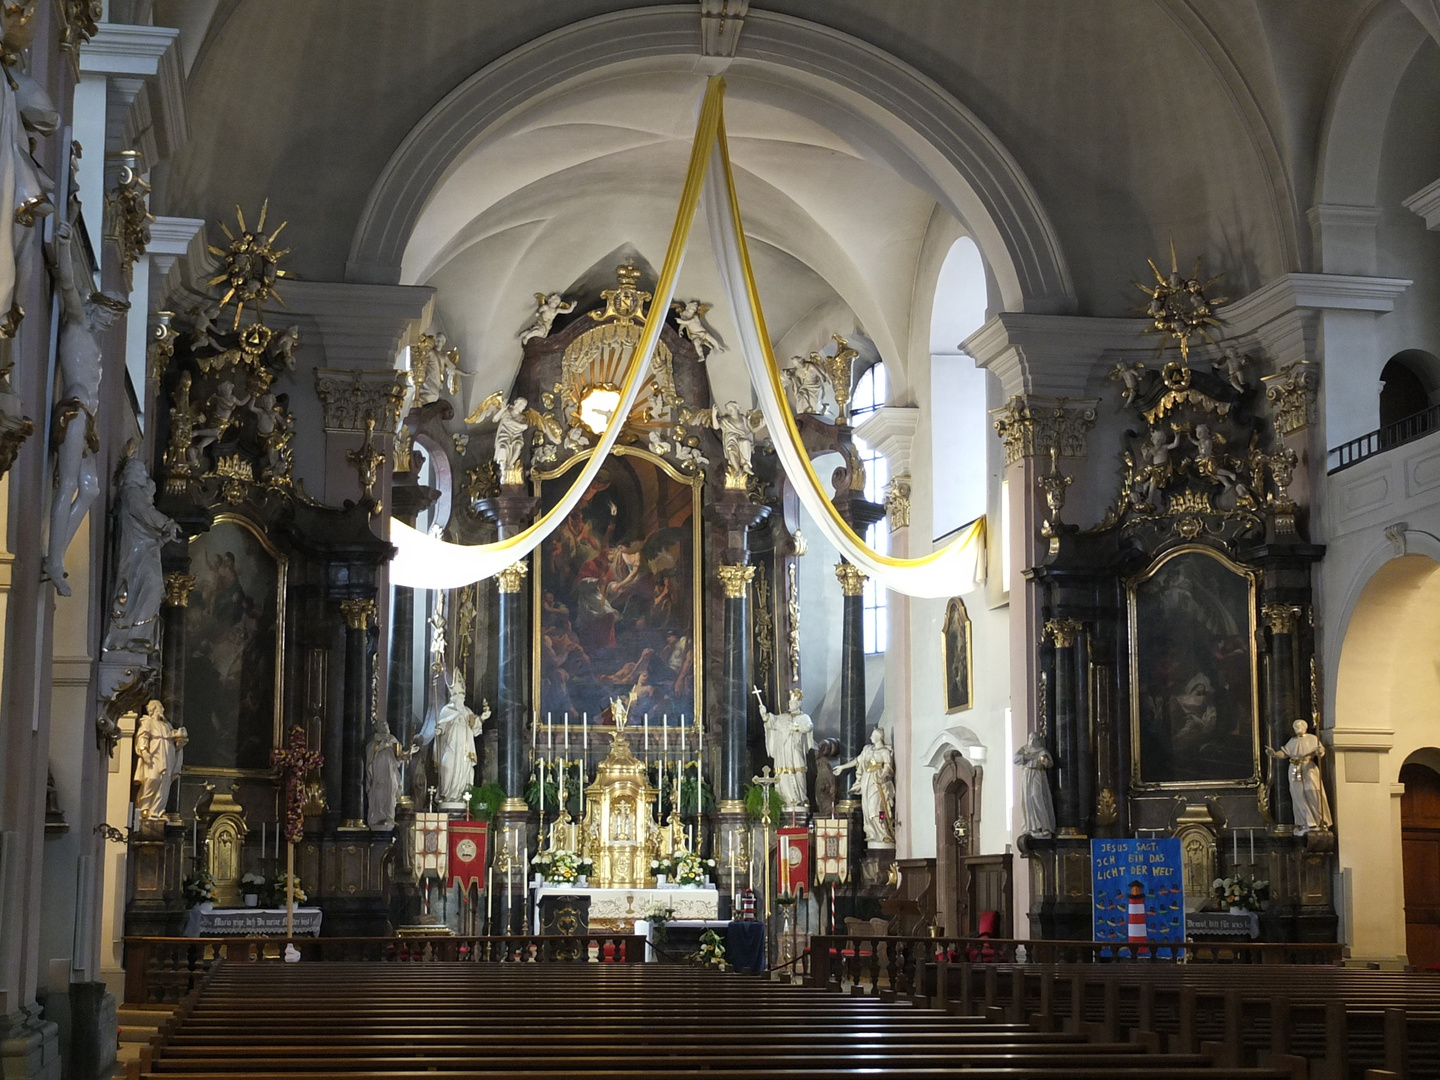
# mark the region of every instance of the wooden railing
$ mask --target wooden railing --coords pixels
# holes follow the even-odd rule
[[[323,937],[294,939],[302,961],[351,961],[414,963],[437,962],[607,962],[640,963],[645,959],[644,937],[617,933],[594,933],[575,937],[538,935],[488,936]],[[283,962],[285,939],[244,937],[175,938],[125,937],[125,1001],[130,1004],[175,1004],[196,987],[214,964],[222,960],[234,963]]]

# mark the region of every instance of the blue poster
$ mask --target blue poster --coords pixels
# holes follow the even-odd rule
[[[1180,843],[1176,838],[1155,839],[1095,839],[1091,840],[1094,941],[1175,943],[1184,942],[1184,896]]]

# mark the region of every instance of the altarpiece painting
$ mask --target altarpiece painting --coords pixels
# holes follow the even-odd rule
[[[186,609],[185,723],[191,740],[185,749],[185,771],[229,773],[269,770],[271,747],[278,745],[282,705],[280,686],[283,661],[285,558],[241,517],[221,514],[210,530],[191,540],[190,554],[196,585]]]
[[[696,657],[700,640],[699,478],[685,477],[662,460],[640,449],[618,446],[572,513],[536,551],[536,698],[541,716],[599,719],[613,698],[628,698],[632,724],[645,715],[695,716],[700,708],[702,688]],[[537,474],[542,510],[549,511],[569,486],[568,473],[588,455],[579,453],[554,472]]]
[[[952,597],[947,603],[942,630],[942,652],[945,683],[945,709],[947,714],[963,711],[973,706],[973,689],[971,647],[971,624],[963,601]]]
[[[1128,585],[1132,648],[1131,689],[1135,782],[1146,785],[1259,783],[1258,690],[1255,649],[1255,574],[1210,548],[1192,544],[1168,552]]]

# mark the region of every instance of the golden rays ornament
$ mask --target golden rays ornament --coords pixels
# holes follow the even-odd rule
[[[1227,300],[1223,297],[1208,298],[1205,291],[1222,279],[1222,274],[1201,280],[1201,260],[1197,258],[1194,270],[1189,278],[1182,277],[1179,271],[1173,240],[1170,246],[1172,268],[1168,276],[1159,270],[1153,259],[1147,260],[1158,282],[1152,287],[1136,282],[1136,287],[1151,297],[1149,305],[1134,310],[1147,316],[1152,322],[1142,333],[1158,333],[1179,343],[1183,360],[1188,364],[1190,339],[1197,334],[1213,344],[1219,344],[1207,328],[1221,326],[1221,321],[1215,314],[1215,309]],[[1169,340],[1161,344],[1162,355]]]
[[[242,209],[236,205],[238,233],[233,233],[223,222],[219,225],[231,243],[225,250],[210,244],[207,249],[224,261],[224,270],[206,283],[210,286],[225,285],[229,287],[219,302],[222,308],[233,300],[236,305],[234,327],[239,328],[243,310],[248,303],[254,310],[255,325],[263,326],[263,302],[272,298],[284,305],[283,300],[274,289],[278,280],[289,275],[279,267],[279,262],[291,249],[275,250],[275,240],[288,223],[284,222],[267,235],[264,230],[268,209],[268,197],[263,203],[254,230],[247,226]]]

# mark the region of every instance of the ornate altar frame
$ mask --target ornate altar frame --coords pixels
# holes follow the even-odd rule
[[[284,728],[287,604],[289,556],[269,540],[263,531],[247,515],[226,511],[214,515],[212,525],[233,524],[244,528],[276,563],[276,591],[275,670],[273,690],[273,716],[271,748],[280,747]],[[182,775],[200,777],[251,778],[271,778],[275,774],[273,768],[246,769],[209,766],[192,766],[182,765]]]
[[[618,445],[611,450],[611,456],[633,457],[656,466],[672,479],[691,488],[692,494],[692,611],[691,630],[695,660],[693,667],[693,707],[690,716],[703,725],[704,713],[704,599],[702,491],[704,483],[703,472],[689,475],[676,469],[669,461],[638,447]],[[532,470],[532,489],[537,499],[543,495],[543,483],[563,476],[592,455],[594,450],[590,449],[574,454],[552,471]],[[538,616],[532,619],[532,699],[538,708],[541,698],[541,620]],[[542,551],[538,546],[532,554],[532,611],[540,613],[545,587]]]
[[[1207,544],[1191,543],[1176,546],[1161,553],[1142,571],[1125,579],[1128,631],[1128,674],[1130,703],[1131,789],[1137,791],[1156,791],[1192,789],[1196,788],[1259,789],[1262,785],[1260,724],[1261,716],[1259,659],[1256,643],[1258,629],[1257,616],[1260,572],[1256,569],[1236,562],[1217,549]],[[1249,695],[1252,772],[1248,778],[1225,780],[1147,781],[1143,780],[1140,683],[1141,679],[1138,644],[1137,593],[1138,587],[1152,578],[1168,563],[1187,554],[1198,554],[1215,560],[1228,572],[1245,580],[1247,588],[1247,646],[1250,689]]]

